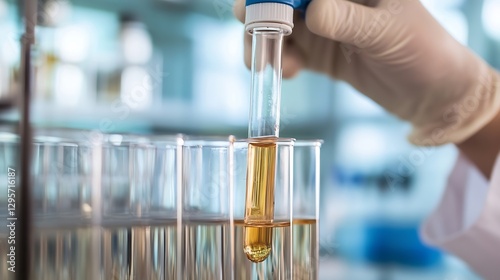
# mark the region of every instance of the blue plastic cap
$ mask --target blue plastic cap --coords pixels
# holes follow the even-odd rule
[[[307,7],[311,0],[246,0],[246,6],[262,3],[280,3],[288,5],[294,8],[294,9],[303,10],[305,11]]]

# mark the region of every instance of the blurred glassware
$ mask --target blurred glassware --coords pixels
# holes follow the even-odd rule
[[[37,41],[34,47],[36,60],[34,60],[35,66],[35,81],[34,100],[52,102],[56,85],[56,76],[55,72],[61,61],[55,49],[56,42],[55,39],[55,27],[42,27],[38,27]]]
[[[100,142],[89,141],[87,135],[94,132],[38,129],[34,131],[33,152],[32,181],[34,224],[34,239],[32,253],[34,274],[41,279],[97,279],[99,271],[99,231],[97,224],[100,213],[98,188],[100,175],[99,163],[100,159]],[[19,139],[17,135],[3,131],[0,137],[1,161],[0,178],[6,181],[8,167],[18,170],[17,165]],[[3,226],[0,230],[0,246],[6,245],[7,233]],[[6,217],[7,205],[2,194],[0,216]],[[16,276],[2,267],[2,279],[14,279],[9,277]],[[7,194],[7,186],[2,183],[1,192]],[[0,257],[2,264],[6,263],[5,254]]]
[[[230,230],[230,201],[231,197],[230,182],[230,137],[220,139],[202,140],[192,139],[186,140],[183,147],[182,196],[182,232],[181,236],[183,247],[182,254],[182,278],[177,279],[231,279],[231,253]]]
[[[71,12],[71,4],[69,0],[39,0],[38,5],[38,13],[37,24],[43,26],[55,26],[59,25],[66,19],[70,16]]]
[[[103,279],[175,279],[179,275],[178,242],[178,192],[180,180],[180,163],[182,136],[158,136],[153,138],[141,136],[115,134],[105,136],[103,149],[102,188],[103,205],[102,254]]]
[[[20,53],[20,46],[16,30],[15,17],[11,11],[13,7],[3,0],[0,0],[0,34],[3,34],[3,39],[0,43],[0,110],[12,108],[17,104],[15,104],[18,88],[18,77]]]
[[[126,64],[133,65],[142,65],[147,64],[151,60],[153,53],[153,47],[152,40],[145,24],[138,20],[136,16],[130,13],[123,13],[120,18],[121,26],[120,38],[124,61]]]
[[[33,154],[33,189],[35,220],[39,218],[45,226],[55,223],[73,223],[77,225],[92,223],[92,211],[98,211],[98,205],[93,205],[93,195],[95,190],[96,178],[100,178],[100,171],[95,161],[100,161],[100,153],[101,143],[98,139],[102,137],[92,138],[101,133],[89,131],[49,129],[38,129],[34,131]]]
[[[317,280],[319,269],[319,212],[320,202],[319,198],[320,190],[320,151],[323,141],[319,140],[301,140],[295,142],[294,148],[293,167],[293,219],[292,223],[293,231],[293,275],[294,279],[309,280]]]
[[[153,172],[155,149],[147,137],[127,135],[112,134],[114,135],[106,135],[105,144],[103,147],[102,180],[103,210],[103,224],[118,222],[117,223],[140,221],[146,215],[149,208],[150,192],[150,188],[153,176]]]
[[[97,75],[97,101],[106,103],[120,101],[131,110],[136,111],[151,109],[161,94],[162,79],[161,56],[154,53],[154,49],[151,37],[147,29],[145,24],[138,20],[135,15],[128,13],[122,13],[120,17],[119,44],[121,51],[120,61],[111,67],[101,69]],[[153,64],[153,57],[156,58]]]
[[[136,66],[127,66],[122,70],[120,82],[120,96],[122,103],[132,110],[143,110],[150,109],[153,104],[153,94],[155,87],[152,76],[149,73],[146,67]]]

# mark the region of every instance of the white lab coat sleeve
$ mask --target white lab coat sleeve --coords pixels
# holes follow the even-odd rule
[[[490,182],[461,154],[448,180],[448,184],[438,206],[423,224],[420,233],[424,242],[432,246],[438,247],[462,259],[479,275],[489,280],[500,279],[500,156],[497,157]]]

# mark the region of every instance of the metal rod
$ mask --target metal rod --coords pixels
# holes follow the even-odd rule
[[[35,38],[35,29],[37,14],[37,0],[23,0],[25,32],[21,39],[22,50],[21,51],[21,63],[20,67],[21,81],[20,110],[19,132],[20,138],[20,160],[19,185],[20,189],[19,193],[18,232],[18,258],[16,272],[17,280],[26,280],[30,279],[31,261],[30,254],[32,242],[32,218],[31,177],[30,171],[31,163],[31,156],[32,136],[30,120],[30,108],[33,85],[32,50],[32,46]]]

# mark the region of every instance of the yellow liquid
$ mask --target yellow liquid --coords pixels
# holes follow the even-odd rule
[[[292,279],[292,269],[291,265],[292,259],[292,229],[290,221],[276,221],[270,224],[262,225],[256,228],[262,229],[265,233],[268,228],[272,234],[271,239],[272,248],[267,258],[261,262],[250,261],[242,246],[245,242],[247,235],[248,228],[255,228],[255,226],[248,227],[243,220],[235,220],[234,225],[234,267],[233,271],[234,279],[243,280],[268,279],[279,280],[287,280]]]
[[[292,227],[293,237],[293,279],[302,280],[314,280],[318,279],[319,251],[318,252],[317,220],[313,219],[294,219]]]
[[[266,226],[273,222],[274,214],[274,193],[275,177],[276,155],[277,151],[274,137],[272,138],[255,140],[259,142],[250,143],[248,149],[247,179],[246,186],[245,221],[246,226],[244,232],[244,251],[248,259],[254,262],[261,262],[265,260],[271,252],[273,231],[272,227]]]

